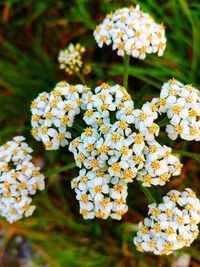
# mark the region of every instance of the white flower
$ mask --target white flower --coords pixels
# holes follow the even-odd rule
[[[123,181],[116,183],[111,182],[112,178],[105,169],[98,169],[95,171],[86,171],[86,169],[81,169],[78,176],[72,180],[72,188],[75,189],[76,197],[79,202],[80,208],[80,212],[83,216],[84,219],[92,219],[95,217],[103,219],[107,219],[109,216],[114,219],[120,220],[122,216],[127,210],[128,208],[126,204],[127,190],[127,184]]]
[[[30,154],[33,150],[24,142],[25,138],[21,136],[17,136],[0,147],[0,210],[0,214],[4,217],[11,223],[15,222],[15,221],[20,219],[24,216],[31,216],[36,206],[31,205],[32,200],[30,196],[35,194],[37,190],[43,190],[45,185],[44,182],[44,176],[39,172],[40,168],[36,167],[31,161],[32,157]]]
[[[142,251],[150,251],[157,255],[167,255],[171,254],[175,250],[180,249],[185,246],[190,246],[191,242],[198,236],[198,229],[197,225],[200,221],[200,216],[198,215],[200,212],[200,202],[195,195],[195,194],[191,189],[187,188],[182,193],[175,190],[171,190],[163,199],[163,203],[158,205],[154,203],[149,206],[149,218],[145,218],[144,223],[140,222],[138,226],[139,230],[134,240],[137,250]],[[194,219],[193,214],[197,215]]]
[[[154,53],[158,53],[158,56],[162,56],[166,46],[165,29],[162,23],[161,26],[154,22],[154,20],[148,14],[141,11],[139,5],[135,6],[137,7],[124,8],[116,10],[115,12],[108,15],[106,17],[100,25],[96,27],[96,29],[94,32],[94,37],[99,47],[101,47],[105,44],[108,45],[112,45],[112,50],[117,50],[117,54],[120,56],[127,54],[140,59],[145,59],[146,54]]]
[[[163,186],[164,185],[170,180],[171,176],[179,175],[182,167],[182,165],[177,157],[171,154],[171,148],[164,146],[160,145],[159,143],[154,140],[155,141],[147,142],[147,143],[144,148],[144,152],[143,152],[145,156],[144,168],[138,173],[137,179],[141,181],[143,186],[159,185]]]
[[[68,47],[63,50],[62,49],[59,53],[58,60],[60,65],[60,69],[64,69],[67,73],[71,75],[74,73],[79,72],[83,65],[82,59],[82,55],[85,51],[85,47],[82,46],[78,43],[75,45],[71,43],[70,43]]]
[[[86,110],[83,118],[87,125],[91,125],[94,127],[99,127],[103,123],[110,124],[115,117],[119,120],[126,121],[128,124],[131,118],[127,119],[130,114],[130,108],[132,111],[134,104],[130,96],[127,92],[125,88],[117,84],[113,86],[110,86],[106,83],[102,83],[101,85],[95,88],[95,92],[91,98],[90,96],[89,102],[87,98],[88,103],[86,103]],[[128,109],[127,114],[123,111],[123,108]]]
[[[157,104],[153,102],[156,102],[154,101],[150,102],[152,103],[148,102],[143,105],[141,110],[137,109],[134,111],[135,119],[135,125],[136,129],[140,130],[141,129],[145,127],[149,127],[153,124],[154,120],[156,120],[158,116],[158,112]],[[157,101],[156,98],[155,100]]]
[[[56,86],[49,94],[45,93],[40,94],[32,103],[31,108],[32,115],[31,122],[33,128],[32,130],[32,134],[37,141],[42,141],[44,145],[47,150],[57,150],[60,146],[63,147],[67,145],[70,138],[71,140],[71,134],[69,128],[73,126],[75,116],[79,114],[84,105],[82,105],[83,99],[86,99],[88,94],[89,96],[91,92],[89,88],[80,84],[73,86],[65,82],[59,82]]]
[[[135,177],[136,169],[133,165],[134,158],[133,155],[133,149],[129,146],[133,143],[133,139],[129,136],[132,132],[128,125],[125,121],[116,121],[113,125],[107,124],[102,124],[99,128],[89,127],[85,128],[81,136],[73,140],[70,144],[69,149],[74,155],[76,162],[77,166],[81,168],[83,166],[87,169],[96,170],[99,168],[106,168],[111,176],[115,175],[119,179],[129,172],[129,175],[126,181],[132,181],[131,179]],[[132,177],[131,173],[130,168],[132,171]]]
[[[158,100],[159,106],[159,111],[162,113],[167,113],[167,116],[171,122],[167,125],[166,130],[170,139],[175,140],[179,135],[182,139],[190,141],[192,140],[199,141],[200,139],[200,123],[199,119],[200,113],[200,96],[199,91],[190,85],[185,85],[173,78],[163,85],[160,95],[160,99]]]

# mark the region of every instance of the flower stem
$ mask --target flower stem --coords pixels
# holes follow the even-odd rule
[[[129,67],[130,55],[125,54],[124,59],[124,68],[123,81],[123,85],[126,89],[128,92],[128,83]],[[138,181],[141,188],[149,203],[156,203],[156,201],[150,192],[146,187],[142,186],[142,183],[139,181]]]
[[[158,124],[161,128],[162,127],[168,124],[169,123],[169,119],[167,117],[163,118],[160,122],[159,120]]]
[[[180,150],[174,150],[173,148],[172,152],[173,150],[173,153],[182,155],[188,157],[195,159],[197,162],[200,162],[200,154],[186,151]]]
[[[143,186],[141,182],[139,181],[138,181],[141,188],[149,203],[151,204],[152,203],[156,203],[156,201],[152,194],[150,192],[148,188]]]
[[[81,83],[85,85],[86,83],[84,75],[79,72],[76,72],[77,77],[78,77],[81,82]]]
[[[73,161],[73,163],[68,163],[70,164],[61,167],[55,168],[55,169],[44,172],[42,173],[46,176],[48,176],[57,174],[64,171],[72,169],[76,167],[76,165]]]
[[[79,123],[75,122],[74,121],[72,128],[76,129],[77,130],[81,133],[85,130],[84,129]]]
[[[125,53],[124,60],[124,68],[123,81],[123,85],[128,91],[128,81],[129,67],[130,56],[126,54]]]

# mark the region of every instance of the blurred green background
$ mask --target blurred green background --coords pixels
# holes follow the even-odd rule
[[[122,267],[135,266],[154,267],[170,266],[180,254],[187,253],[190,257],[190,266],[200,267],[200,241],[195,241],[191,248],[186,248],[174,255],[166,257],[158,257],[137,252],[132,242],[137,223],[147,214],[147,202],[135,181],[129,187],[130,192],[128,198],[129,210],[121,222],[92,220],[85,222],[79,214],[78,203],[75,199],[75,194],[70,188],[70,180],[77,175],[77,169],[73,167],[73,158],[66,148],[51,152],[45,151],[41,143],[35,142],[30,133],[30,103],[40,92],[52,90],[57,81],[66,80],[70,83],[79,83],[78,79],[72,76],[68,76],[60,70],[57,61],[57,56],[60,49],[64,48],[71,42],[79,42],[86,47],[85,61],[91,64],[92,72],[87,78],[87,85],[91,87],[97,85],[101,81],[110,81],[122,84],[123,61],[110,47],[98,48],[93,37],[93,31],[96,25],[102,21],[106,14],[118,8],[138,3],[144,11],[150,13],[158,23],[165,23],[168,42],[166,51],[161,59],[152,54],[144,61],[131,59],[129,86],[138,107],[143,102],[159,94],[162,84],[173,76],[184,83],[190,83],[200,88],[200,4],[199,0],[155,0],[132,1],[108,0],[27,0],[0,0],[0,145],[17,135],[25,135],[29,144],[34,150],[35,162],[42,166],[47,177],[46,182],[46,192],[38,192],[34,199],[37,208],[33,216],[10,225],[4,219],[0,219],[0,266],[6,267],[31,266],[65,267],[92,266],[113,266]],[[163,140],[166,145],[170,145],[177,150],[180,157],[184,164],[182,175],[173,179],[166,187],[152,188],[151,192],[161,197],[170,189],[175,188],[181,190],[188,186],[200,192],[198,176],[200,157],[198,143],[178,140],[176,143]],[[161,135],[161,141],[166,137]]]

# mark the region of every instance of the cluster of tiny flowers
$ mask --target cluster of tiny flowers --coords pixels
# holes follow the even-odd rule
[[[134,103],[131,97],[128,93],[125,88],[117,84],[113,86],[110,86],[106,83],[104,83],[94,89],[94,94],[89,96],[85,101],[86,107],[87,108],[83,118],[87,124],[97,128],[104,123],[108,124],[112,122],[112,120],[116,121],[116,119],[125,121],[128,123],[134,123],[134,113],[133,115],[134,107]]]
[[[78,42],[75,46],[71,43],[68,47],[63,50],[61,50],[58,57],[58,61],[60,65],[60,69],[64,69],[67,73],[71,75],[74,73],[75,73],[79,72],[83,65],[82,59],[82,55],[85,51],[85,47],[81,46]]]
[[[172,149],[164,145],[164,146],[159,144],[156,140],[149,142],[144,146],[143,153],[145,160],[143,169],[138,173],[137,179],[141,181],[143,186],[148,187],[152,185],[158,185],[162,186],[164,185],[170,180],[171,176],[176,176],[180,174],[182,168],[182,164],[177,157],[171,154]]]
[[[28,217],[32,215],[33,211],[35,210],[35,206],[31,205],[32,199],[30,196],[35,194],[37,190],[44,190],[44,176],[39,172],[40,168],[35,166],[31,161],[33,157],[29,154],[33,151],[24,141],[24,137],[18,136],[9,141],[0,147],[0,214],[4,217],[11,223],[20,219],[24,216]]]
[[[193,191],[188,188],[181,192],[175,190],[171,190],[163,199],[163,203],[158,205],[154,203],[154,204],[149,205],[149,218],[145,218],[144,223],[140,222],[139,225],[139,230],[136,237],[134,238],[134,242],[138,250],[144,252],[152,252],[157,255],[167,255],[171,254],[175,250],[180,249],[185,246],[189,246],[198,235],[199,231],[197,226],[200,221],[200,202]]]
[[[200,92],[196,89],[190,85],[185,85],[173,78],[163,85],[160,96],[159,101],[159,111],[162,113],[167,113],[167,117],[171,120],[169,125],[167,125],[166,130],[170,139],[175,140],[179,136],[185,140],[192,141],[190,140],[200,141]]]
[[[106,17],[101,24],[97,26],[94,32],[94,37],[99,47],[101,47],[105,44],[108,45],[112,45],[113,50],[117,50],[117,54],[120,56],[124,56],[126,54],[133,56],[135,58],[143,59],[147,56],[145,54],[158,53],[158,56],[162,56],[166,46],[165,29],[164,24],[159,25],[146,13],[144,13],[140,8],[138,4],[136,7],[124,8],[118,10],[106,16]]]
[[[143,105],[141,109],[135,109],[133,113],[134,115],[134,125],[137,130],[145,136],[145,140],[150,141],[150,142],[155,140],[155,137],[158,136],[160,130],[159,125],[155,123],[155,121],[158,117],[158,102],[157,98],[153,98],[151,102],[147,102]]]
[[[85,100],[84,98],[86,111],[84,115],[84,119],[87,125],[82,134],[71,142],[68,149],[73,153],[77,166],[82,169],[79,176],[72,181],[72,188],[75,188],[77,198],[80,202],[80,206],[81,214],[86,218],[93,218],[94,216],[105,219],[109,216],[116,219],[121,219],[122,213],[121,204],[125,205],[124,214],[127,209],[126,203],[127,189],[127,183],[132,182],[135,177],[142,182],[143,186],[160,185],[164,185],[173,176],[179,174],[182,166],[178,158],[171,154],[171,149],[156,142],[155,137],[159,131],[159,126],[153,122],[157,117],[157,100],[153,99],[150,103],[146,103],[141,110],[134,108],[134,104],[130,96],[124,88],[118,85],[110,86],[107,84],[103,84],[95,89],[95,94],[89,94]],[[80,199],[80,194],[87,195],[86,201],[87,205]],[[106,207],[99,204],[105,197],[108,202]],[[120,206],[116,205],[116,198],[113,202],[113,191],[115,196],[120,201]],[[85,180],[85,185],[83,186],[82,180]],[[101,199],[97,199],[100,195]],[[110,208],[104,209],[108,206]]]
[[[85,106],[81,98],[85,98],[91,93],[89,88],[80,84],[74,86],[67,83],[63,81],[58,83],[54,89],[54,90],[49,93],[42,93],[32,102],[31,107],[32,119],[31,117],[32,130],[32,134],[37,141],[42,141],[44,145],[47,150],[57,150],[60,146],[65,147],[68,143],[68,139],[72,138],[71,137],[71,133],[69,131],[69,127],[73,127],[72,126],[74,122],[74,117],[79,114],[81,109]]]
[[[89,170],[81,169],[78,176],[72,180],[72,188],[75,189],[76,198],[79,202],[80,208],[80,213],[84,219],[92,219],[95,217],[103,219],[107,219],[109,216],[114,219],[119,220],[121,219],[123,214],[128,210],[128,206],[126,204],[126,200],[128,193],[127,183],[123,180],[119,180],[115,177],[111,177],[108,172],[103,169]]]
[[[132,140],[125,137],[131,131],[126,122],[119,121],[114,123],[113,125],[107,124],[102,124],[99,128],[87,127],[81,135],[70,143],[69,150],[73,152],[76,163],[79,168],[81,168],[79,176],[72,181],[72,188],[75,188],[75,191],[80,204],[80,212],[86,220],[96,217],[105,219],[109,216],[114,219],[121,219],[121,216],[126,212],[128,208],[126,204],[127,190],[127,183],[131,182],[137,173],[136,163],[133,160],[133,150],[129,147],[132,141]]]

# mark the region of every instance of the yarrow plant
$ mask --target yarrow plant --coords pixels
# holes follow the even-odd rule
[[[73,125],[75,116],[79,114],[81,107],[84,108],[83,98],[87,96],[90,90],[89,88],[81,84],[73,86],[69,85],[67,82],[63,81],[56,85],[54,89],[49,93],[42,93],[32,102],[31,107],[32,119],[31,117],[32,130],[32,134],[37,141],[42,141],[44,145],[47,150],[57,150],[61,146],[66,146],[68,143],[68,139],[72,138],[69,130]]]
[[[108,45],[112,45],[113,50],[117,50],[117,54],[120,56],[124,56],[126,54],[130,55],[135,58],[145,59],[146,54],[156,53],[160,56],[162,56],[166,46],[165,29],[163,24],[158,25],[152,18],[150,15],[140,10],[139,4],[135,7],[123,8],[116,11],[114,13],[108,14],[102,23],[95,28],[94,35],[95,39],[99,47],[101,47],[105,44]]]
[[[170,139],[175,140],[179,135],[183,139],[189,141],[193,140],[200,141],[200,92],[190,84],[186,85],[180,82],[175,79],[172,79],[163,85],[160,95],[159,102],[159,111],[162,113],[167,113],[167,117],[170,119],[169,123],[171,123],[166,126],[166,130]]]
[[[60,69],[64,69],[68,74],[72,75],[72,74],[80,71],[80,70],[83,66],[82,55],[85,51],[85,47],[82,46],[78,43],[75,45],[71,43],[68,47],[63,50],[61,50],[58,57],[58,61],[60,65]]]
[[[137,5],[136,7],[122,8],[107,16],[94,32],[94,37],[99,47],[105,45],[112,45],[113,50],[117,50],[117,54],[124,57],[124,65],[123,86],[118,84],[111,85],[103,83],[93,89],[87,87],[82,76],[78,75],[82,83],[74,85],[64,81],[57,83],[54,89],[50,92],[41,92],[31,105],[31,116],[32,134],[35,139],[42,142],[46,150],[57,150],[61,147],[67,147],[73,155],[80,174],[71,181],[71,186],[74,191],[79,202],[80,212],[84,219],[91,219],[95,218],[106,219],[110,217],[119,221],[128,209],[127,200],[129,184],[137,180],[150,203],[148,217],[138,224],[139,230],[134,240],[137,250],[145,252],[152,252],[157,255],[167,255],[184,246],[189,246],[198,234],[198,224],[200,220],[200,203],[194,192],[188,188],[181,192],[172,189],[163,199],[163,203],[158,203],[147,187],[156,186],[164,186],[172,177],[180,174],[183,165],[172,149],[159,141],[160,125],[160,118],[164,118],[167,123],[166,131],[170,139],[174,140],[180,136],[184,140],[200,141],[200,96],[198,90],[189,85],[184,85],[173,78],[163,85],[160,95],[149,102],[144,103],[141,108],[136,108],[133,100],[128,91],[128,78],[129,56],[144,60],[147,54],[157,53],[159,57],[163,55],[166,45],[165,29],[163,24],[158,24]],[[29,195],[34,195],[37,189],[44,190],[44,177],[32,163],[30,154],[32,151],[24,141],[24,137],[15,137],[13,140],[0,147],[0,194],[1,198],[0,207],[1,214],[11,223],[25,216],[30,216],[36,207],[30,205],[32,200]],[[70,44],[68,48],[60,52],[58,58],[61,68],[70,75],[79,73],[83,65],[82,55],[85,50],[80,44],[74,45]]]
[[[136,237],[134,238],[134,242],[136,246],[139,251],[148,251],[152,252],[157,255],[167,255],[171,254],[175,250],[180,249],[185,246],[190,246],[193,240],[197,238],[199,232],[197,224],[200,224],[200,202],[193,191],[189,187],[182,192],[175,190],[171,190],[163,199],[163,203],[158,205],[154,203],[148,206],[150,211],[148,213],[149,217],[144,219],[144,223],[140,222],[139,225],[139,230]]]
[[[4,217],[11,223],[20,219],[24,216],[28,217],[32,215],[33,211],[35,210],[35,206],[31,204],[32,200],[31,195],[35,194],[37,190],[44,190],[44,176],[40,172],[40,168],[35,166],[31,161],[32,157],[30,154],[33,150],[24,142],[25,138],[21,136],[17,136],[0,147],[0,199],[1,197],[0,206],[0,214]]]
[[[83,82],[85,85],[85,80],[84,75],[88,75],[91,71],[91,66],[90,64],[83,61],[83,54],[84,54],[86,50],[85,47],[78,43],[75,44],[75,45],[72,43],[70,43],[66,49],[60,50],[58,57],[58,61],[61,69],[65,70],[66,73],[71,76],[72,75],[74,74],[78,76],[82,83]]]

